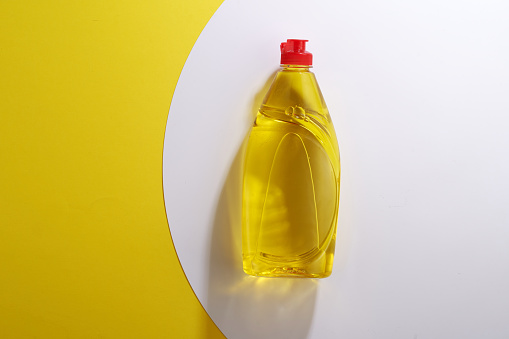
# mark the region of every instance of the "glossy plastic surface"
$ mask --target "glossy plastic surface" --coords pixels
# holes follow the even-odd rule
[[[332,273],[339,199],[340,164],[337,140],[331,119],[314,75],[307,66],[286,65],[277,73],[273,83],[260,108],[250,134],[246,154],[243,190],[243,268],[246,273],[259,276],[327,277]]]

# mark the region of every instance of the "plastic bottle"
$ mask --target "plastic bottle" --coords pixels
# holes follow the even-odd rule
[[[323,278],[331,274],[334,254],[339,200],[340,165],[338,144],[332,122],[314,74],[309,70],[312,65],[312,54],[304,50],[307,40],[290,39],[281,44],[281,66],[260,108],[249,136],[244,165],[242,228],[243,247],[243,270],[250,275],[276,277],[282,276]]]

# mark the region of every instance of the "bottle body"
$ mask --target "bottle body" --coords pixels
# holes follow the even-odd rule
[[[288,65],[279,71],[259,110],[248,141],[244,166],[242,231],[243,241],[243,268],[246,273],[259,276],[325,277],[331,274],[334,252],[339,201],[339,184],[340,172],[339,151],[335,132],[327,109],[314,75],[307,66]]]

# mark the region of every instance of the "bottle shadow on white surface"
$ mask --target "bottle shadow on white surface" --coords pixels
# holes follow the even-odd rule
[[[246,136],[231,165],[219,198],[211,235],[208,293],[205,303],[206,308],[213,321],[226,336],[231,339],[240,338],[307,338],[312,323],[319,280],[303,278],[273,278],[253,277],[244,273],[242,266],[242,237],[241,233],[242,201],[242,177],[244,152],[248,137]],[[255,98],[253,106],[253,119],[265,94],[269,87],[272,79],[269,80]]]

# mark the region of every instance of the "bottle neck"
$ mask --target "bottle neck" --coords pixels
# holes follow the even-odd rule
[[[285,64],[281,64],[280,67],[285,71],[291,71],[304,72],[308,72],[309,70],[312,66],[308,65],[295,65]]]

